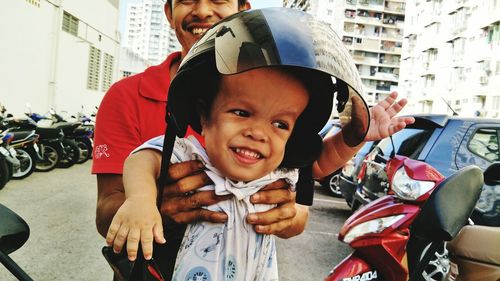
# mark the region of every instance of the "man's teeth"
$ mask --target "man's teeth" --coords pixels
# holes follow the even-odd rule
[[[236,147],[236,151],[237,153],[245,155],[245,156],[254,158],[259,159],[261,158],[261,155],[255,152],[243,149],[237,148]]]
[[[208,28],[194,28],[193,27],[192,32],[194,35],[198,35],[203,34],[206,30],[207,32]]]

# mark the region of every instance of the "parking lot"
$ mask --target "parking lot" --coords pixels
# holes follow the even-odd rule
[[[76,165],[68,169],[57,169],[47,173],[35,173],[26,179],[9,182],[4,189],[0,190],[0,202],[15,211],[27,221],[31,229],[30,238],[23,247],[10,255],[34,280],[77,280],[108,281],[112,280],[111,270],[99,251],[104,244],[104,239],[99,236],[94,225],[96,192],[95,176],[90,175],[91,161],[81,165]],[[349,214],[348,208],[342,199],[337,199],[325,194],[324,190],[318,187],[306,231],[299,236],[286,240],[278,239],[278,252],[280,280],[322,280],[333,266],[344,258],[350,251],[349,247],[339,242],[336,237],[338,230]],[[0,281],[16,280],[4,267],[0,265]]]

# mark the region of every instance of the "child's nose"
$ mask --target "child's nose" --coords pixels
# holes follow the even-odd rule
[[[249,127],[245,130],[244,135],[247,137],[249,137],[256,141],[262,142],[266,142],[268,139],[268,135],[264,126],[263,125],[255,124],[250,127]]]

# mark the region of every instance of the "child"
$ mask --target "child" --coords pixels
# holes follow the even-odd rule
[[[368,109],[358,93],[361,83],[348,54],[331,30],[304,13],[282,9],[266,9],[241,13],[227,19],[210,29],[190,51],[183,62],[169,92],[169,108],[170,116],[168,130],[176,130],[177,136],[183,136],[188,125],[204,137],[205,146],[192,136],[174,141],[171,163],[197,159],[203,163],[213,184],[199,190],[213,189],[217,195],[232,194],[233,198],[208,207],[211,211],[224,211],[229,217],[225,224],[198,222],[188,226],[177,258],[173,280],[278,280],[274,236],[258,234],[245,220],[247,214],[266,210],[273,206],[252,204],[248,197],[264,186],[279,179],[284,179],[293,187],[298,178],[297,167],[313,164],[313,176],[320,177],[327,175],[355,153],[357,145],[363,140],[368,129]],[[123,245],[127,236],[127,250],[135,253],[139,240],[146,258],[150,258],[153,239],[159,243],[164,243],[161,217],[156,206],[157,189],[154,182],[160,172],[163,142],[162,136],[147,142],[125,163],[124,180],[127,199],[114,217],[106,242]],[[333,94],[336,90],[340,117],[351,121],[348,130],[322,144],[316,134],[327,121],[332,110]],[[390,120],[399,110],[388,106],[383,108],[386,133],[401,129],[410,120]],[[335,60],[325,62],[323,57],[330,47]],[[282,40],[285,35],[293,35],[293,41]],[[316,65],[302,59],[315,57]],[[302,22],[305,26],[297,27],[297,22]],[[194,103],[197,110],[189,110]],[[286,48],[280,49],[283,43],[287,44]],[[388,130],[389,123],[395,126]]]

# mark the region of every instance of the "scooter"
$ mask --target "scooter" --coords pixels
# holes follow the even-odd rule
[[[484,179],[485,185],[483,193],[490,193],[485,196],[481,195],[481,197],[487,198],[489,202],[481,202],[476,205],[476,210],[479,214],[471,218],[473,223],[464,227],[457,237],[447,245],[449,253],[451,268],[446,280],[451,281],[495,281],[500,280],[500,213],[498,212],[500,203],[500,162],[496,162],[489,166],[484,173]],[[478,220],[482,225],[475,224]]]
[[[443,243],[453,239],[467,222],[479,197],[483,182],[483,174],[477,166],[466,167],[445,179],[437,170],[426,163],[393,154],[387,163],[386,168],[390,185],[389,194],[376,200],[361,208],[348,219],[340,230],[338,239],[352,247],[354,251],[332,270],[325,280],[330,281],[367,281],[374,280],[397,281],[408,280],[413,281],[426,279],[428,266],[437,266],[429,263]]]

